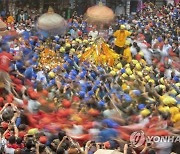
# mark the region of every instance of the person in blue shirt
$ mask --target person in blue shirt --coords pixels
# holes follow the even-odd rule
[[[108,125],[105,121],[103,124],[103,128],[98,135],[98,138],[99,142],[104,142],[109,141],[113,139],[118,137],[118,132],[113,128],[108,128]]]

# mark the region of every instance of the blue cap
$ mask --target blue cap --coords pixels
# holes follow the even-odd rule
[[[79,75],[82,80],[85,76],[86,75],[82,72],[83,73],[79,73],[81,74]]]
[[[122,67],[121,72],[122,74],[126,72],[127,71],[123,68]]]
[[[69,75],[66,73],[64,75],[65,78],[68,78]]]
[[[33,69],[34,68],[30,67],[26,69],[24,73],[25,77],[29,79],[31,79],[33,75]]]
[[[69,77],[71,80],[75,80],[76,78],[76,76],[72,75]]]
[[[105,124],[110,128],[117,128],[119,126],[118,123],[117,123],[114,121],[110,119],[105,119],[101,122],[104,124]]]
[[[94,93],[92,90],[88,92],[88,96],[92,96]]]
[[[96,77],[96,74],[93,72],[91,72],[91,78],[92,76],[95,80]]]
[[[104,107],[105,106],[105,102],[101,100],[101,101],[98,102],[98,106],[100,107]]]
[[[130,95],[126,94],[123,95],[124,100],[128,103],[132,101],[132,97],[131,99]]]
[[[147,106],[144,104],[139,104],[138,107],[139,110],[141,110],[145,108]]]
[[[63,64],[63,67],[66,71],[68,69],[68,65],[67,64]]]
[[[86,93],[84,91],[80,91],[79,94],[80,97],[83,98],[84,98]]]
[[[162,42],[162,38],[160,37],[159,37],[156,39],[160,42]]]
[[[133,92],[136,96],[140,96],[141,94],[140,90],[133,90]]]
[[[179,82],[179,77],[178,76],[174,76],[173,80],[176,82]]]

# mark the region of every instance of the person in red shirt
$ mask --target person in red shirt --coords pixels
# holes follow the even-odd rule
[[[0,71],[2,71],[9,72],[10,64],[10,63],[13,59],[13,56],[9,53],[4,51],[0,53]]]
[[[0,53],[0,84],[2,85],[1,88],[6,89],[10,94],[11,92],[11,80],[9,74],[10,68],[10,64],[13,59],[13,56],[9,53],[4,51]]]

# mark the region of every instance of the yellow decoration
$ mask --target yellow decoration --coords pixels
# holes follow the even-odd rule
[[[39,61],[39,66],[41,66],[41,68],[44,67],[49,67],[47,68],[52,69],[58,66],[60,61],[61,61],[61,57],[57,54],[60,54],[55,52],[55,51],[48,49],[50,48],[45,48],[42,52],[41,50]]]
[[[107,46],[107,44],[102,41],[101,42],[97,42],[97,44],[95,45],[93,45],[89,48],[85,50],[85,54],[84,52],[81,57],[81,61],[86,61],[84,60],[88,59],[92,61],[95,61],[95,64],[99,65],[100,64],[107,64],[109,66],[113,66],[115,65],[115,61],[118,59],[119,55],[117,54],[111,49]]]

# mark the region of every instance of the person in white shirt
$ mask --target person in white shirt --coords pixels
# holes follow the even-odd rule
[[[171,49],[172,48],[167,39],[166,41],[165,39],[164,43],[161,53],[161,61],[164,61],[164,58],[168,56]]]
[[[90,31],[88,35],[89,36],[93,37],[92,38],[92,39],[96,39],[98,36],[98,32],[94,27],[93,30]]]
[[[22,25],[21,25],[16,29],[18,30],[16,30],[18,34],[21,34],[25,31]]]

